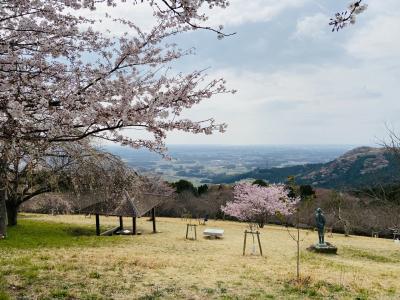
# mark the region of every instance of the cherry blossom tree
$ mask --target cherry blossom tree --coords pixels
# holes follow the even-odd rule
[[[170,65],[192,51],[179,49],[177,45],[171,42],[171,38],[185,32],[203,29],[215,32],[219,38],[226,36],[221,26],[215,29],[206,25],[206,8],[225,8],[229,5],[227,0],[142,0],[140,5],[147,4],[153,11],[154,25],[145,31],[131,20],[107,15],[97,20],[84,17],[85,11],[94,10],[100,5],[116,6],[121,1],[111,0],[2,0],[0,7],[0,213],[0,235],[5,235],[6,207],[9,191],[13,186],[9,181],[11,165],[15,164],[17,153],[24,152],[24,164],[17,166],[17,170],[30,164],[30,158],[42,155],[50,149],[57,149],[57,144],[81,141],[88,138],[98,138],[137,148],[144,147],[159,153],[165,153],[164,140],[168,131],[177,130],[188,132],[210,134],[216,131],[225,132],[226,124],[217,124],[213,118],[197,121],[180,117],[183,111],[216,94],[229,92],[223,79],[214,79],[207,81],[203,70],[195,70],[187,74],[172,71]],[[126,33],[120,34],[98,31],[97,26],[104,20],[127,27]],[[130,136],[123,130],[128,128],[146,131],[148,136]],[[132,11],[140,4],[132,0]]]
[[[234,201],[228,203],[221,208],[223,212],[240,220],[249,222],[256,223],[262,228],[267,221],[268,216],[277,215],[291,215],[295,210],[296,205],[300,201],[300,197],[294,198],[290,198],[288,195],[289,192],[285,186],[281,184],[272,184],[266,187],[247,183],[239,183],[234,188]]]

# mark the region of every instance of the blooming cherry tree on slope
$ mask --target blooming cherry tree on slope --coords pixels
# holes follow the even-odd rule
[[[102,2],[111,7],[126,1],[108,0],[3,0],[0,7],[0,236],[5,233],[5,207],[8,197],[7,190],[14,187],[9,182],[10,173],[19,171],[22,166],[29,165],[32,158],[45,154],[37,149],[55,149],[49,144],[75,142],[94,137],[137,148],[142,147],[161,153],[165,152],[164,140],[168,131],[177,130],[188,132],[210,134],[216,131],[224,132],[226,124],[216,123],[213,118],[198,121],[181,118],[181,113],[213,95],[228,92],[223,79],[206,80],[203,70],[194,70],[186,74],[169,71],[171,63],[191,53],[170,42],[171,37],[190,31],[205,29],[216,32],[219,38],[224,36],[222,28],[214,29],[206,25],[207,16],[203,8],[227,8],[228,0],[141,0],[153,10],[154,24],[152,28],[143,30],[132,20],[106,15],[108,21],[123,25],[128,29],[125,34],[102,33],[95,28],[102,20],[90,19],[83,16],[86,9],[95,10]],[[128,128],[143,130],[150,134],[149,138],[128,136],[124,130]],[[15,165],[13,159],[23,149],[24,154],[19,165]],[[132,10],[136,9],[137,1],[132,0]]]
[[[224,213],[237,218],[242,221],[254,222],[259,224],[260,227],[263,227],[267,220],[268,216],[277,215],[291,215],[295,210],[296,205],[300,201],[300,197],[294,198],[289,198],[287,188],[281,184],[272,184],[266,187],[255,185],[248,183],[239,183],[234,188],[234,201],[227,203],[226,206],[221,208]]]

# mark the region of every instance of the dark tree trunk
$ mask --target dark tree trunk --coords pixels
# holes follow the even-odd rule
[[[0,189],[0,239],[7,236],[7,218],[6,201],[5,203],[6,197],[6,193],[5,189]],[[4,186],[3,185],[0,187],[0,188]]]
[[[257,222],[259,227],[262,228],[264,228],[264,226],[267,222],[267,216],[260,216],[258,222]]]
[[[155,212],[155,208],[152,208],[151,213],[153,225],[153,233],[154,233],[158,232],[156,230],[156,219]]]
[[[6,207],[7,195],[7,186],[6,181],[7,183],[6,170],[7,164],[5,160],[4,159],[0,159],[0,238],[8,236],[7,235],[7,211]],[[4,152],[3,155],[1,156],[4,156]]]
[[[17,225],[17,217],[19,205],[18,205],[13,201],[8,201],[6,204],[7,210],[8,226],[13,226]]]

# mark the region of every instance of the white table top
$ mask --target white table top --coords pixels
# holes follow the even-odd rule
[[[213,228],[208,228],[204,230],[203,233],[205,235],[222,236],[224,234],[224,230],[223,229]]]

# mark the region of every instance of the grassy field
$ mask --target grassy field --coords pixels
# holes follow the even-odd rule
[[[151,223],[144,218],[138,220],[139,230],[144,234],[135,236],[94,237],[94,219],[77,216],[22,215],[18,226],[10,230],[8,239],[0,242],[0,299],[400,299],[400,245],[388,240],[360,237],[346,237],[337,234],[327,240],[339,247],[338,255],[332,256],[309,253],[306,249],[318,236],[313,232],[302,231],[303,242],[301,248],[301,282],[295,282],[296,259],[295,261],[296,245],[283,227],[268,226],[260,231],[264,256],[248,255],[242,256],[244,223],[212,221],[206,227],[220,227],[225,229],[225,238],[220,240],[208,240],[201,237],[204,226],[198,227],[198,241],[185,240],[186,221],[178,219],[158,218],[158,234],[151,234]],[[117,218],[101,218],[105,226],[117,225]],[[126,219],[124,224],[130,224],[130,220]]]

